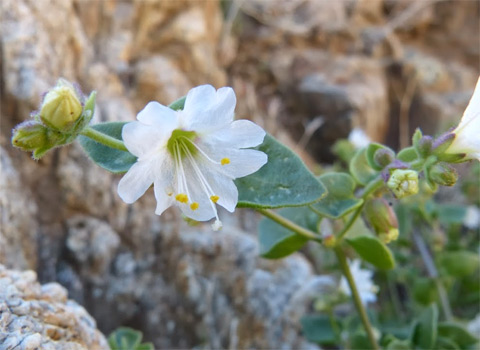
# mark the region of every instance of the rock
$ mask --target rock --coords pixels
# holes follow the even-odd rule
[[[37,264],[37,255],[36,244],[38,231],[36,222],[37,206],[35,201],[29,190],[27,190],[22,182],[21,175],[16,171],[8,154],[1,146],[0,148],[0,227],[0,263],[9,266],[19,268],[35,268]]]
[[[44,349],[81,350],[103,350],[108,349],[107,341],[101,333],[97,330],[95,322],[85,310],[75,302],[67,299],[67,293],[65,289],[56,283],[41,286],[37,281],[36,273],[32,271],[24,271],[10,270],[0,264],[0,348],[7,350],[19,349],[26,350]]]

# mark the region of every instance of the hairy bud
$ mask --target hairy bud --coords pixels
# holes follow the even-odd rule
[[[395,169],[388,180],[387,185],[392,191],[397,198],[401,198],[412,195],[417,194],[419,189],[418,182],[418,174],[416,171],[408,169]]]
[[[380,239],[385,243],[388,243],[397,239],[399,234],[398,227],[398,221],[395,213],[393,209],[385,199],[381,198],[375,198],[366,202],[365,207],[365,215],[367,219]]]

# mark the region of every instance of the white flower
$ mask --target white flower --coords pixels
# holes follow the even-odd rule
[[[474,205],[470,205],[469,207],[468,205],[466,212],[463,222],[464,226],[470,229],[475,229],[479,227],[480,225],[480,209]]]
[[[455,136],[454,140],[445,153],[451,154],[466,153],[466,159],[475,159],[480,160],[480,81],[480,77],[476,85],[474,92],[459,124],[452,132]]]
[[[369,143],[371,143],[371,140],[366,133],[362,129],[358,128],[353,128],[355,129],[352,129],[348,137],[348,140],[353,144],[356,149],[359,149],[368,146]]]
[[[474,335],[478,338],[480,334],[480,314],[477,314],[476,317],[467,324],[467,328],[470,333]]]
[[[186,217],[199,221],[205,221],[215,217],[214,229],[221,229],[221,223],[217,215],[216,203],[233,213],[238,201],[238,192],[233,180],[257,172],[267,161],[267,155],[259,151],[245,148],[253,147],[262,143],[265,135],[263,129],[248,120],[233,121],[236,99],[233,89],[226,87],[217,90],[208,84],[191,89],[187,95],[183,111],[175,111],[156,102],[150,102],[137,116],[137,121],[126,124],[122,131],[122,137],[128,150],[138,159],[121,180],[118,186],[119,196],[127,203],[132,203],[142,196],[153,183],[157,204],[155,213],[159,215],[175,203]]]
[[[378,293],[378,286],[374,285],[372,279],[373,275],[373,271],[368,270],[364,270],[360,268],[360,260],[354,260],[349,263],[350,270],[358,290],[362,303],[366,305],[367,303],[376,301],[376,293]],[[351,292],[347,281],[345,277],[342,277],[340,284],[340,290],[346,294],[350,296]]]

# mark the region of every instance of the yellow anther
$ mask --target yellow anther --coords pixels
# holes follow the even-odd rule
[[[228,158],[223,158],[221,161],[221,165],[225,165],[230,163],[230,159]]]
[[[214,195],[209,198],[213,201],[212,202],[216,203],[219,199],[219,196]]]
[[[191,209],[194,210],[198,209],[199,205],[199,203],[197,202],[193,202],[190,206]]]
[[[168,192],[167,194],[168,196],[172,196],[174,194],[172,192]]]
[[[177,195],[176,194],[175,198],[178,202],[185,203],[189,202],[188,201],[188,196],[185,194],[181,193]]]

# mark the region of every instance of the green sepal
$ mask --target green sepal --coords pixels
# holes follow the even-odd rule
[[[366,235],[361,235],[345,239],[353,248],[363,260],[368,262],[380,269],[386,270],[391,269],[395,266],[395,261],[393,255],[391,251],[381,240],[374,236]]]
[[[442,153],[437,156],[438,160],[441,161],[449,163],[459,163],[464,162],[470,160],[470,159],[464,157],[466,157],[466,153],[460,153],[454,154]]]
[[[412,143],[413,147],[417,148],[418,143],[423,136],[423,134],[419,127],[417,128],[414,133],[412,137]]]
[[[85,136],[81,135],[78,138],[80,144],[92,161],[101,167],[113,173],[124,173],[138,160],[135,156],[128,152],[108,147],[93,140]],[[107,123],[103,123],[92,125],[91,128],[122,141],[122,129],[126,122],[109,122]]]
[[[237,207],[268,208],[276,208],[292,206],[302,206],[314,203],[321,199],[327,192],[325,188],[306,167],[299,157],[292,151],[267,134],[262,144],[254,148],[267,154],[268,158],[268,162],[258,171],[250,175],[235,180],[239,195]]]
[[[358,151],[352,159],[350,163],[349,168],[350,172],[358,183],[362,185],[366,185],[377,176],[378,172],[373,169],[368,163],[366,153],[368,149],[364,148]]]
[[[294,232],[265,217],[259,224],[259,233],[260,255],[265,258],[272,259],[278,259],[289,255],[301,249],[308,239]],[[279,211],[279,214],[301,226],[309,229],[315,232],[317,231],[320,218],[307,207],[294,207],[290,208],[285,208]]]
[[[437,304],[433,304],[426,309],[419,317],[415,322],[414,326],[412,330],[411,339],[412,343],[421,349],[428,350],[433,349],[437,339],[438,312]]]
[[[460,349],[465,349],[478,343],[480,339],[474,336],[463,327],[459,325],[452,322],[443,322],[438,324],[438,335],[444,338],[450,339],[450,340],[459,345]]]
[[[338,219],[358,207],[363,203],[363,200],[354,197],[354,190],[356,186],[355,180],[348,174],[344,173],[329,173],[322,175],[318,178],[327,190],[327,195],[320,201],[311,205],[312,210],[320,214],[334,219]]]
[[[397,159],[398,159],[403,162],[407,163],[415,161],[417,158],[418,160],[418,154],[414,147],[409,147],[402,149],[397,155]]]

